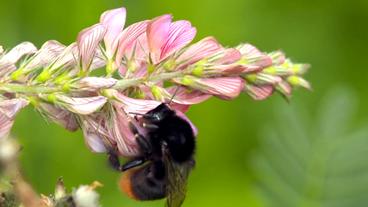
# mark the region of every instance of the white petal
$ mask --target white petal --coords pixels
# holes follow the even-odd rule
[[[3,56],[2,61],[6,61],[14,64],[15,63],[22,57],[26,55],[29,55],[37,52],[37,49],[32,43],[28,42],[23,42],[15,47]]]
[[[94,77],[87,77],[82,79],[76,84],[78,85],[78,89],[83,89],[83,88],[96,90],[97,89],[105,88],[109,88],[115,85],[117,81],[116,79],[112,78]]]

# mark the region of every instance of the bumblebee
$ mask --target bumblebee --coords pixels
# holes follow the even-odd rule
[[[181,205],[185,198],[186,190],[186,185],[189,173],[194,166],[195,138],[194,132],[189,122],[177,115],[175,111],[170,108],[167,104],[163,103],[145,114],[142,114],[142,124],[148,131],[146,136],[142,136],[135,127],[131,127],[136,137],[137,142],[139,146],[141,156],[132,159],[121,166],[117,156],[113,153],[110,154],[110,161],[114,168],[124,172],[119,184],[120,188],[124,192],[130,197],[137,200],[153,200],[167,198],[167,206],[172,207],[176,207]]]

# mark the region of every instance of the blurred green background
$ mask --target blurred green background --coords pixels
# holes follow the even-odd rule
[[[318,161],[319,153],[334,145],[336,133],[326,133],[330,139],[322,144],[315,143],[321,133],[317,128],[333,122],[330,127],[332,131],[343,126],[356,126],[367,121],[368,106],[368,69],[366,64],[368,40],[368,0],[303,0],[280,0],[276,1],[258,0],[103,0],[68,0],[60,1],[38,0],[0,0],[0,43],[7,49],[22,41],[31,41],[38,46],[50,39],[55,39],[65,44],[73,42],[80,30],[97,22],[101,13],[108,9],[124,6],[128,9],[127,24],[171,12],[176,19],[189,19],[198,29],[197,40],[209,35],[214,36],[225,45],[233,46],[242,42],[250,42],[264,51],[282,49],[293,61],[310,63],[312,67],[306,77],[312,84],[314,91],[296,90],[289,104],[276,94],[264,102],[257,102],[244,95],[234,101],[228,102],[215,99],[191,108],[189,115],[200,131],[198,138],[197,165],[190,178],[187,199],[184,206],[250,206],[254,207],[269,206],[298,206],[302,207],[319,206],[368,206],[368,200],[363,195],[368,193],[368,173],[364,173],[367,151],[361,150],[361,154],[351,155],[349,159],[338,158],[332,154],[330,158],[336,158],[337,167],[358,158],[357,165],[362,180],[355,176],[355,182],[363,186],[349,194],[343,190],[354,181],[344,180],[345,184],[333,185],[341,181],[334,181],[329,173],[316,175],[314,171],[321,172],[337,172],[329,158]],[[22,161],[25,175],[38,191],[47,194],[53,191],[54,184],[59,176],[63,176],[68,187],[91,183],[95,179],[106,185],[100,189],[102,202],[104,207],[133,206],[162,206],[162,201],[154,202],[138,202],[130,200],[119,192],[116,182],[120,175],[107,167],[105,155],[93,154],[87,150],[80,132],[74,133],[67,132],[60,127],[46,122],[31,108],[27,108],[18,116],[13,132],[20,140],[23,146]],[[273,149],[279,143],[275,137],[273,142],[269,142],[264,132],[268,132],[266,125],[277,131],[281,126],[284,130],[280,137],[289,132],[291,146],[285,149],[281,148]],[[324,95],[340,85],[350,90],[344,90],[337,109],[334,99]],[[308,163],[299,169],[298,173],[292,174],[295,165],[288,164],[289,159],[297,156],[287,150],[301,152],[300,162],[296,159],[292,163]],[[322,120],[318,126],[299,124],[302,129],[293,133],[294,125],[298,119],[306,119],[313,125],[318,120]],[[357,111],[350,120],[341,119],[341,124],[332,125],[351,108]],[[343,151],[356,151],[357,147],[363,145],[368,138],[367,133],[362,134],[366,139]],[[297,149],[311,141],[317,149],[312,151]],[[340,194],[330,195],[326,185],[332,183],[331,189],[341,190]],[[334,106],[334,110],[324,118],[324,112]],[[353,97],[357,97],[356,105],[350,106]],[[348,127],[346,131],[354,131],[353,127]],[[299,114],[293,111],[304,111]],[[263,161],[274,157],[274,160]]]

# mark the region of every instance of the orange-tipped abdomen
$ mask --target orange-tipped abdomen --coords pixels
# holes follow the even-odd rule
[[[119,183],[119,187],[121,190],[123,192],[129,197],[136,200],[139,200],[139,198],[137,198],[133,191],[132,182],[131,180],[132,176],[136,171],[135,169],[131,169],[123,173],[123,174],[120,179]]]

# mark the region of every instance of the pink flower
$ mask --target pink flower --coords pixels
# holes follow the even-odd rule
[[[150,54],[154,65],[155,64],[166,58],[174,53],[184,47],[192,41],[196,34],[196,29],[191,26],[190,22],[184,20],[180,21],[172,22],[172,15],[164,15],[154,19],[148,24],[147,29],[147,38],[149,49]]]
[[[196,33],[196,29],[191,26],[190,22],[182,20],[180,21],[172,22],[172,15],[163,15],[152,20],[140,22],[132,25],[123,30],[121,37],[120,35],[119,48],[117,54],[116,61],[118,64],[122,63],[120,71],[123,76],[124,76],[127,69],[134,72],[140,69],[149,70],[149,67],[154,67],[169,57],[183,48],[192,41]]]

